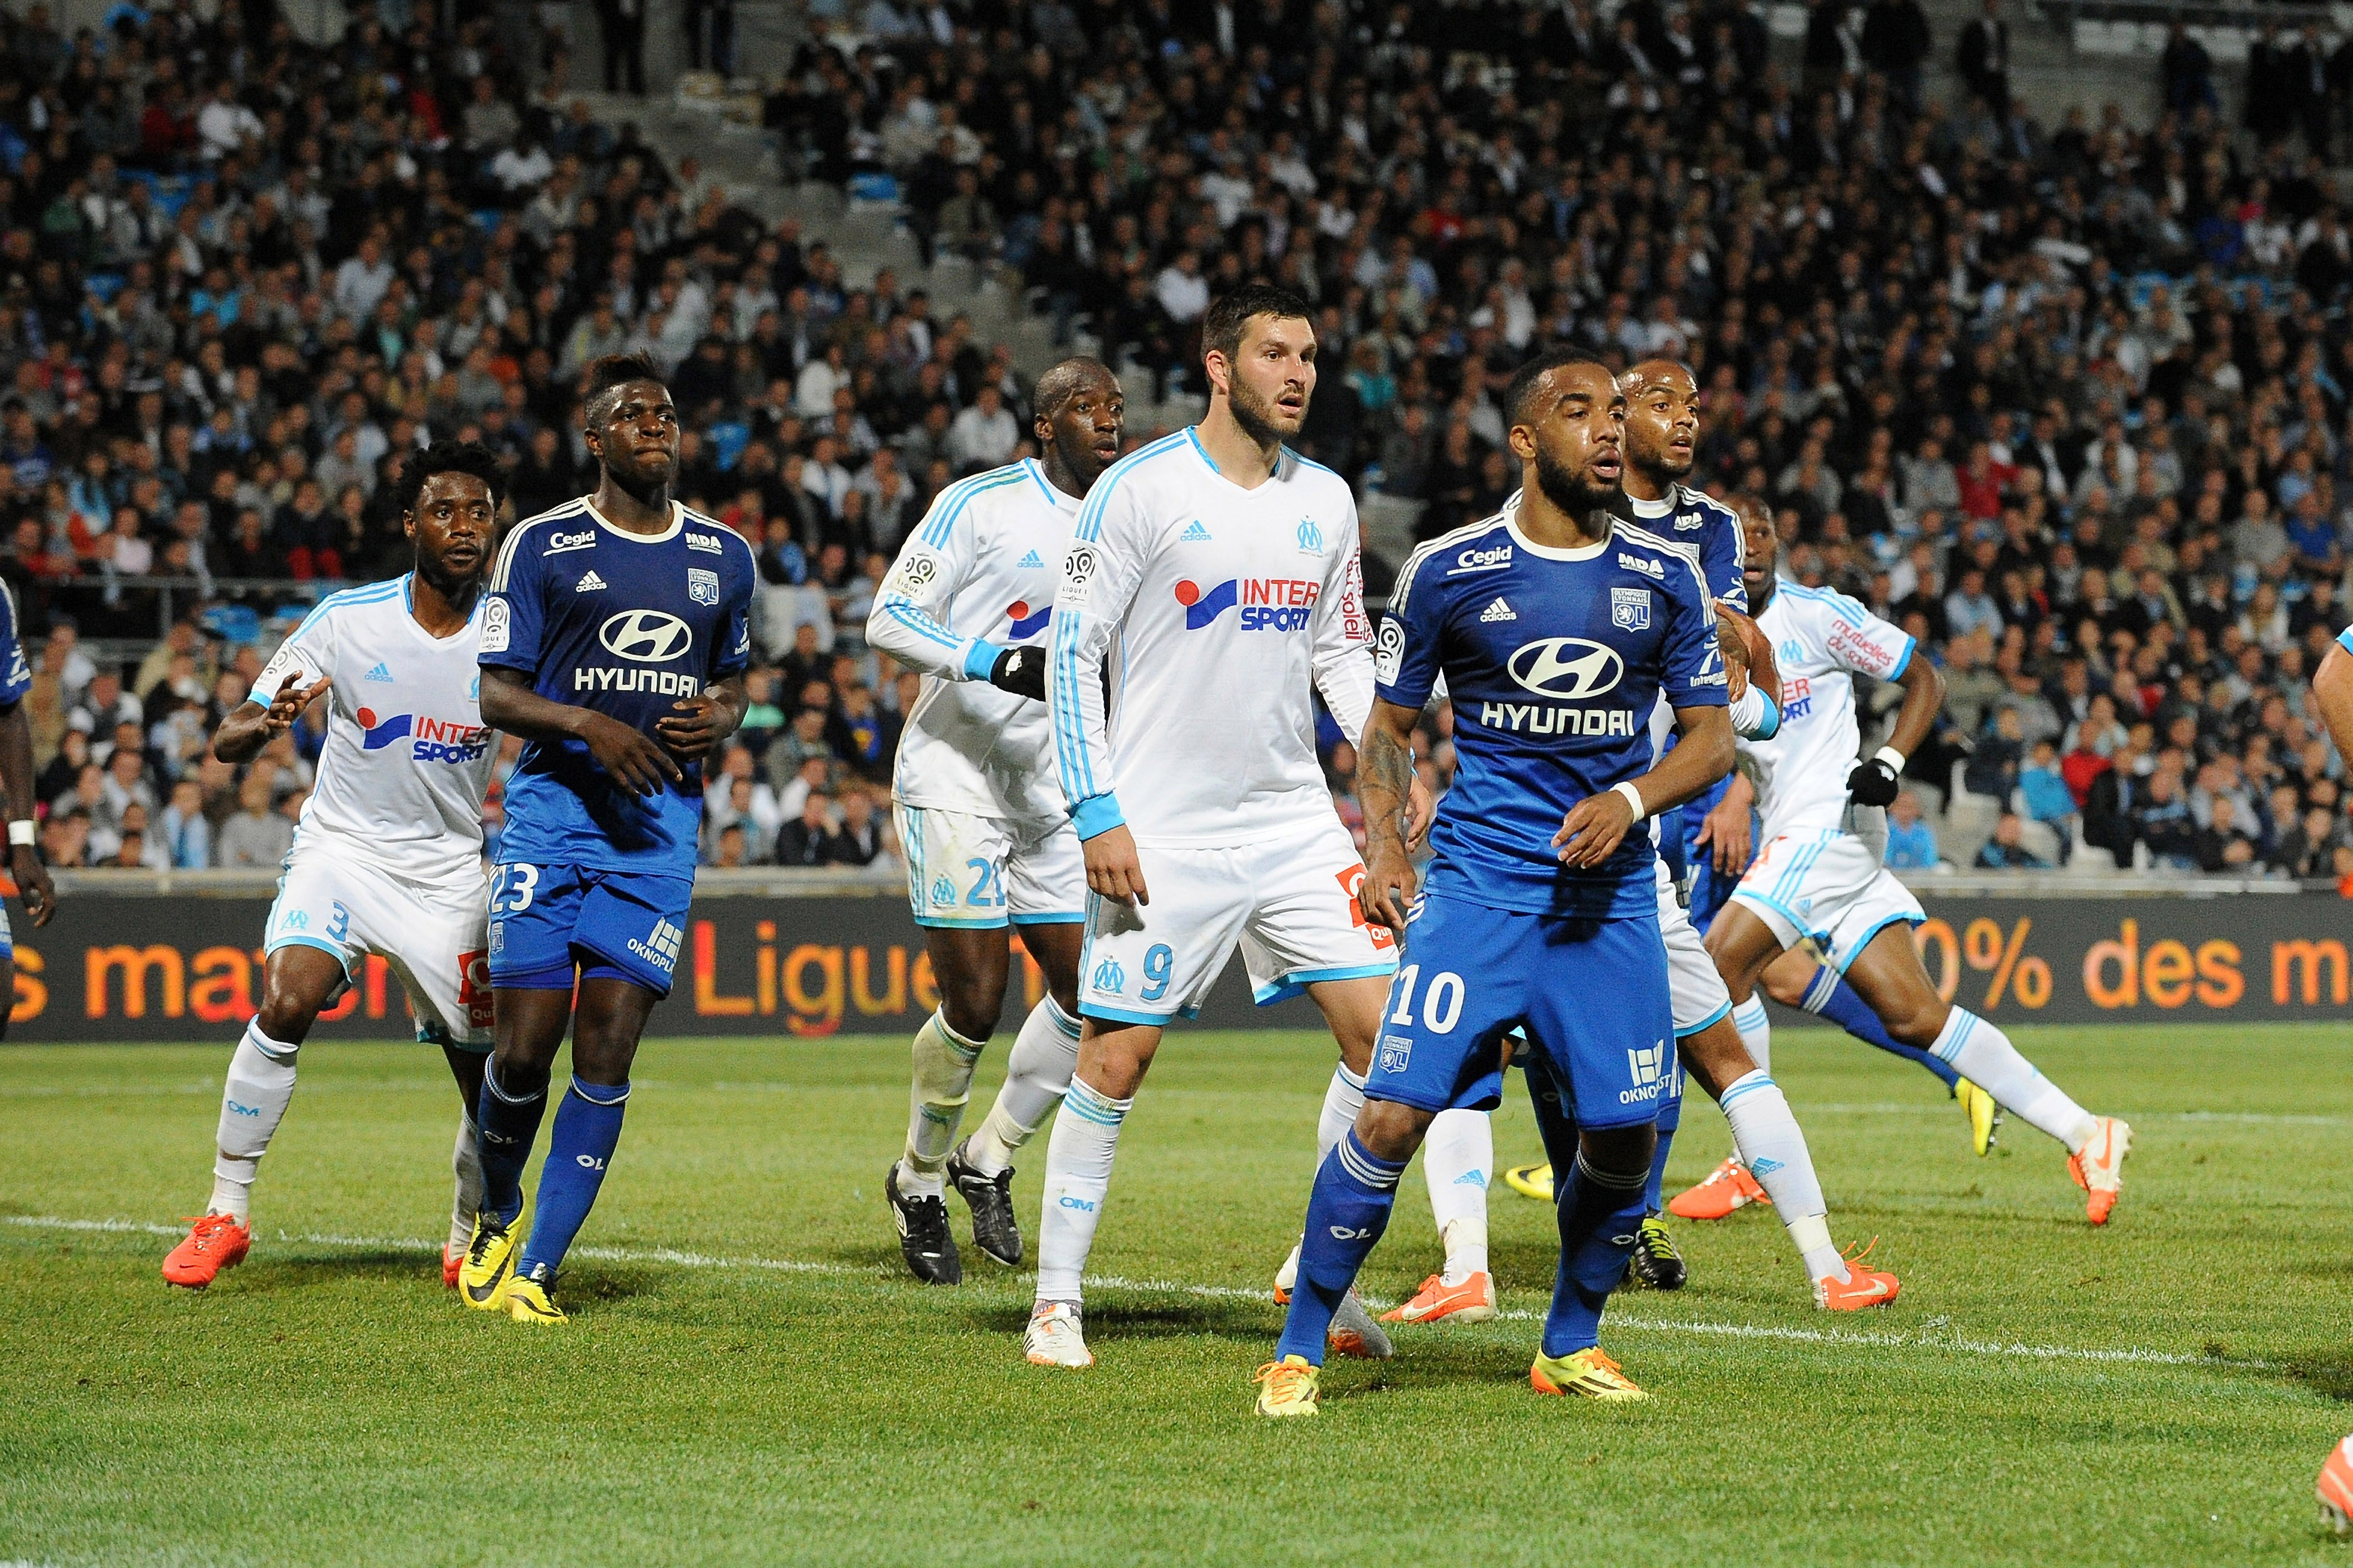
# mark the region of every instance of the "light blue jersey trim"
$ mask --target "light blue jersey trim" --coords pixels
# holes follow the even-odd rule
[[[1011,922],[1016,927],[1084,923],[1087,917],[1083,911],[1055,911],[1043,913],[1016,914],[1010,917]]]
[[[1207,452],[1198,437],[1197,427],[1187,426],[1183,433],[1190,443],[1194,450],[1211,471],[1221,475],[1221,471],[1215,461]]]
[[[1003,930],[1011,922],[1006,915],[998,913],[974,918],[944,918],[923,915],[914,916],[914,924],[928,929],[959,930]]]
[[[1179,1014],[1155,1015],[1115,1008],[1082,999],[1080,1009],[1082,1016],[1124,1024],[1164,1027]],[[1190,1018],[1198,1009],[1188,1009],[1182,1015]]]
[[[1750,889],[1736,888],[1731,896],[1733,900],[1746,901],[1776,913],[1802,937],[1818,941],[1827,934],[1813,931],[1807,921],[1787,907],[1767,896]]]
[[[265,956],[287,947],[307,947],[329,953],[344,964],[344,971],[347,981],[351,979],[350,970],[344,949],[323,939],[303,934],[272,936],[265,944]]]
[[[1838,961],[1837,969],[1841,976],[1882,930],[1899,923],[1911,926],[1919,924],[1926,917],[1897,914],[1883,918],[1869,928],[1849,952]]]
[[[922,537],[926,543],[935,547],[944,544],[949,533],[972,500],[986,490],[1020,482],[1027,478],[1026,470],[1018,464],[987,471],[959,482],[944,493],[950,500],[938,517],[922,528]]]
[[[1757,732],[1751,739],[1767,742],[1777,736],[1781,719],[1780,711],[1773,698],[1757,689],[1757,694],[1765,708],[1765,715],[1758,726]]]
[[[975,638],[964,657],[963,672],[967,680],[985,682],[988,680],[997,658],[1004,649],[984,638]]]
[[[1072,809],[1070,818],[1081,840],[1087,840],[1124,825],[1124,820],[1113,793],[1106,793],[1081,799]]]
[[[1916,641],[1907,634],[1904,651],[1887,679],[1891,680],[1899,680],[1908,668],[1916,647]]]
[[[1686,1027],[1677,1028],[1674,1032],[1678,1041],[1695,1036],[1713,1026],[1715,1023],[1728,1016],[1733,1011],[1732,1005],[1727,1001],[1701,1021]]]
[[[1256,1005],[1265,1006],[1304,994],[1310,984],[1351,979],[1390,976],[1396,973],[1397,963],[1393,960],[1387,963],[1297,971],[1271,984],[1254,987],[1253,994]]]

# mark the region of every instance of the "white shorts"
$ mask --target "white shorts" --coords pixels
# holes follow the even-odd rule
[[[1238,945],[1243,954],[1255,999],[1262,1006],[1303,993],[1310,983],[1393,974],[1398,962],[1394,938],[1386,927],[1367,921],[1358,901],[1364,871],[1352,840],[1335,816],[1321,826],[1285,837],[1225,848],[1137,847],[1150,902],[1137,907],[1092,897],[1078,998],[1086,1017],[1154,1026],[1198,1013]]]
[[[408,994],[418,1039],[486,1051],[493,1045],[492,991],[488,964],[486,880],[448,890],[419,887],[346,856],[336,858],[324,846],[287,867],[266,925],[265,954],[290,946],[311,946],[337,957],[350,983],[356,983],[362,960],[369,953],[385,959]]]
[[[1067,819],[1038,824],[896,803],[894,813],[908,869],[911,906],[918,926],[992,930],[1015,925],[1080,922],[1084,918],[1086,877],[1081,843]]]
[[[1678,1039],[1695,1035],[1730,1014],[1731,1003],[1727,988],[1677,894],[1666,864],[1662,860],[1656,864],[1659,922],[1667,954],[1670,994],[1673,1029]]]
[[[1785,951],[1809,939],[1820,949],[1825,961],[1841,975],[1880,930],[1896,923],[1917,924],[1926,917],[1911,891],[1884,867],[1880,856],[1865,838],[1836,830],[1807,829],[1788,832],[1767,843],[1732,895],[1770,927]]]

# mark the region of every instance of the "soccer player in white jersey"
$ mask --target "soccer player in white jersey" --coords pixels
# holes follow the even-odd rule
[[[1926,918],[1917,900],[1883,865],[1884,816],[1905,759],[1926,737],[1943,700],[1944,679],[1926,659],[1915,658],[1913,639],[1841,594],[1776,581],[1778,542],[1767,517],[1745,517],[1747,591],[1760,627],[1774,642],[1781,683],[1781,725],[1773,738],[1738,743],[1756,767],[1766,846],[1708,932],[1707,945],[1739,1006],[1735,1016],[1754,1057],[1767,1059],[1770,1024],[1752,995],[1762,971],[1786,950],[1810,939],[1899,1041],[1932,1051],[2010,1112],[2064,1144],[2093,1224],[2105,1224],[2117,1199],[2132,1133],[2123,1120],[2091,1114],[2038,1072],[1994,1024],[1944,1001],[1926,977],[1909,929]],[[1905,692],[1889,743],[1862,762],[1852,677],[1858,674],[1900,684]]]
[[[1102,1213],[1121,1125],[1171,1018],[1197,1011],[1239,945],[1261,1004],[1305,992],[1321,1008],[1341,1047],[1323,1120],[1335,1140],[1354,1120],[1396,953],[1390,933],[1367,922],[1358,900],[1364,868],[1335,813],[1316,756],[1312,691],[1320,691],[1345,733],[1361,734],[1374,685],[1370,629],[1362,600],[1356,513],[1346,481],[1282,446],[1303,425],[1316,380],[1315,342],[1306,302],[1283,289],[1252,284],[1216,300],[1203,320],[1202,355],[1211,397],[1204,421],[1113,464],[1089,492],[1054,601],[1048,698],[1063,789],[1083,847],[1090,905],[1079,997],[1083,1029],[1076,1069],[1048,1147],[1036,1304],[1024,1340],[1033,1363],[1091,1366],[1081,1320],[1081,1277]],[[1387,1340],[1352,1295],[1333,1327],[1345,1352],[1386,1354]]]
[[[907,1142],[884,1182],[908,1268],[926,1283],[959,1284],[963,1267],[948,1221],[943,1187],[951,1182],[971,1211],[975,1246],[1007,1268],[1020,1264],[1024,1247],[1010,1197],[1011,1157],[1061,1100],[1078,1052],[1077,980],[1083,920],[1084,863],[1062,795],[1044,698],[1045,637],[1062,561],[1085,493],[1120,452],[1124,403],[1117,378],[1097,361],[1078,357],[1050,367],[1036,384],[1034,430],[1041,453],[947,487],[904,544],[869,615],[868,641],[925,677],[895,758],[892,793],[915,921],[922,929],[943,1002],[915,1034]],[[975,1069],[1001,1013],[1009,972],[1008,923],[1040,966],[1048,990],[1018,1033],[997,1100],[976,1137],[955,1142]]]
[[[203,1289],[250,1250],[250,1187],[295,1089],[297,1054],[318,1014],[350,985],[366,955],[384,957],[407,993],[418,1038],[442,1046],[462,1100],[455,1152],[456,1194],[443,1259],[444,1283],[453,1286],[482,1191],[473,1108],[492,1040],[480,813],[497,749],[480,716],[477,667],[482,582],[494,533],[501,485],[496,458],[477,445],[438,445],[409,458],[401,476],[403,528],[416,548],[414,571],[397,580],[343,591],[325,598],[264,668],[247,703],[221,723],[213,749],[223,762],[248,763],[323,694],[331,702],[322,754],[266,926],[264,997],[228,1064],[218,1125],[214,1189],[205,1214],[162,1265],[166,1282]]]

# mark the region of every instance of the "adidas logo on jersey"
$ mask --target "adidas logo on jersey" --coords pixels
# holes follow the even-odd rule
[[[1503,597],[1499,596],[1487,606],[1479,618],[1482,623],[1496,623],[1515,621],[1517,617],[1515,613]]]
[[[580,593],[605,590],[607,586],[607,583],[592,569],[576,584],[575,592]]]
[[[1211,542],[1212,536],[1199,521],[1196,519],[1179,537],[1180,542]]]
[[[363,678],[364,681],[390,683],[395,679],[385,663],[379,662],[370,668]]]
[[[1026,553],[1017,564],[1017,569],[1042,569],[1045,564],[1037,551],[1031,550]]]

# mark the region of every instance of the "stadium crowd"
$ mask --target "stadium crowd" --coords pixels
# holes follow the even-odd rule
[[[1776,66],[1758,16],[1726,3],[1421,6],[1324,0],[1248,10],[1168,0],[828,5],[765,110],[788,173],[899,205],[927,261],[958,257],[1120,366],[1137,408],[1198,391],[1197,321],[1218,290],[1266,277],[1314,301],[1323,371],[1303,447],[1435,535],[1499,506],[1513,483],[1494,395],[1514,364],[1548,342],[1691,361],[1707,396],[1696,481],[1772,511],[1794,579],[1843,589],[1905,627],[1946,670],[1951,700],[1893,816],[1890,863],[1930,867],[1962,800],[1991,826],[1954,859],[2021,868],[2072,859],[2336,879],[2353,873],[2353,818],[2306,683],[2341,624],[2353,521],[2353,336],[2344,316],[2353,230],[2294,121],[2226,127],[2170,52],[2163,116],[2038,119],[1977,61],[1953,102],[1921,93],[1928,30],[1915,0],[1817,10],[1799,70]],[[316,586],[406,568],[389,475],[427,435],[481,440],[505,455],[516,516],[569,499],[587,483],[572,377],[594,355],[642,347],[669,365],[687,429],[680,496],[750,539],[762,572],[752,710],[707,797],[710,864],[865,865],[893,854],[887,780],[916,679],[865,648],[859,629],[887,560],[940,488],[1028,449],[1027,384],[1010,355],[886,269],[855,289],[821,237],[754,217],[688,159],[677,166],[566,96],[569,62],[544,42],[385,21],[366,0],[332,47],[306,47],[263,0],[202,19],[173,4],[117,6],[106,32],[62,36],[38,4],[0,12],[0,563],[26,622],[47,855],[56,865],[275,865],[301,806],[318,719],[242,771],[210,759],[204,742]],[[157,578],[194,582],[195,604],[135,666],[90,655],[159,628]],[[1325,736],[1335,801],[1356,822],[1353,747]],[[1450,767],[1441,709],[1424,749],[1435,785]],[[1376,595],[1399,563],[1366,561]]]

